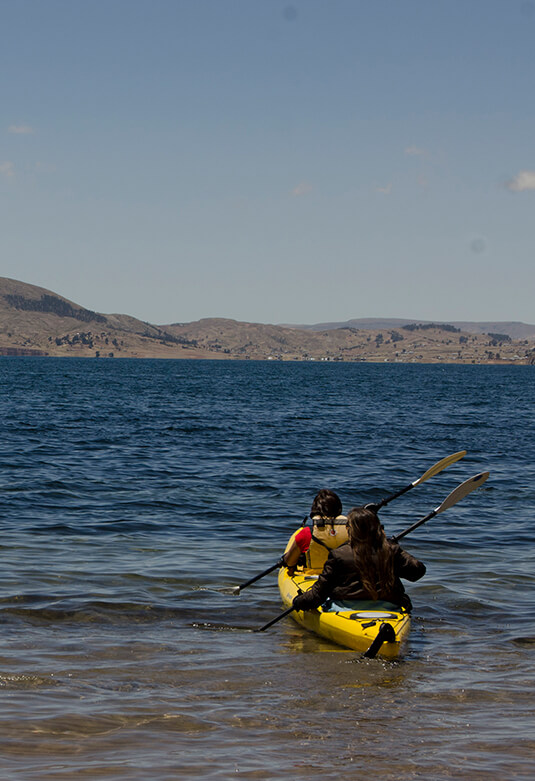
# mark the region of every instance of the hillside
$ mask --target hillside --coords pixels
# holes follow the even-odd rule
[[[308,325],[288,325],[284,327],[306,330],[321,331],[350,327],[368,330],[381,330],[398,329],[408,325],[419,324],[429,326],[432,321],[394,318],[359,318],[341,322],[331,322]],[[505,335],[515,340],[522,340],[526,339],[535,341],[535,326],[521,322],[509,322],[497,321],[489,322],[448,321],[448,323],[464,332],[480,334],[497,333]]]
[[[359,329],[347,327],[322,331],[304,330],[286,327],[244,323],[220,319],[208,319],[192,323],[161,326],[168,332],[215,355],[237,358],[296,360],[314,360],[394,362],[493,363],[529,363],[534,345],[527,340],[515,341],[504,335],[483,335],[464,332],[450,325],[409,325],[396,329]]]
[[[69,355],[92,356],[99,355],[109,357],[122,355],[130,357],[152,357],[167,356],[165,345],[169,343],[176,346],[175,338],[162,332],[160,328],[127,315],[117,314],[102,314],[84,308],[49,290],[7,278],[0,278],[0,355],[49,355],[54,356]]]
[[[367,321],[368,327],[349,325],[323,328],[268,325],[217,318],[208,318],[190,323],[176,323],[158,326],[121,314],[104,314],[86,309],[49,290],[7,278],[0,278],[0,355],[31,355],[101,357],[237,359],[471,363],[531,363],[535,354],[532,343],[527,338],[514,340],[502,330],[489,333],[470,333],[451,324],[416,323],[407,320],[397,327],[389,324],[397,321]],[[382,326],[371,329],[370,323]]]

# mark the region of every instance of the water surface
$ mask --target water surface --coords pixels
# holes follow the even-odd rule
[[[1,473],[0,696],[0,771],[4,779],[173,779],[178,778],[323,779],[330,776],[390,779],[532,779],[535,770],[534,477],[535,367],[43,359],[0,359]],[[434,508],[464,479],[488,468],[492,475],[483,487],[406,538],[403,545],[427,564],[426,578],[407,587],[414,604],[413,630],[400,661],[365,660],[311,635],[287,618],[262,635],[252,631],[282,610],[273,574],[234,597],[228,589],[275,562],[319,487],[330,487],[340,493],[345,507],[379,499],[415,480],[435,461],[462,448],[469,454],[462,460],[382,510],[386,532],[397,533]]]

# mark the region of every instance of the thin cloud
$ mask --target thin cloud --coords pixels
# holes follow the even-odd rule
[[[528,190],[535,190],[535,171],[524,170],[519,172],[515,177],[506,183],[506,188],[513,192],[520,192]]]
[[[406,156],[427,156],[427,150],[413,145],[406,148],[405,153]]]
[[[300,197],[305,196],[311,193],[313,189],[312,184],[305,182],[300,182],[292,191],[292,195],[295,197]]]
[[[56,167],[55,165],[38,161],[35,164],[35,169],[36,173],[40,173],[47,174],[56,172]]]
[[[388,195],[391,193],[392,189],[392,183],[388,183],[387,185],[382,187],[378,186],[375,188],[376,192]]]
[[[14,163],[6,161],[4,162],[0,162],[0,175],[7,177],[13,177],[15,174]]]
[[[29,135],[34,133],[34,129],[27,125],[9,125],[8,132],[12,134]]]

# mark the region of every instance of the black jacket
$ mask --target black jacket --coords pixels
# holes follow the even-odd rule
[[[308,610],[321,606],[329,597],[335,601],[342,600],[369,600],[373,598],[362,584],[351,546],[347,543],[330,552],[322,572],[316,582],[310,589],[294,598],[293,603],[294,608],[300,610]],[[394,568],[395,580],[392,590],[387,594],[380,593],[380,599],[410,608],[410,601],[399,578],[417,582],[425,573],[426,569],[424,564],[403,550],[398,544],[389,543],[394,560]]]

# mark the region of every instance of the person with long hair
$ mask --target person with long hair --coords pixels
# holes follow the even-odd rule
[[[339,604],[361,600],[388,603],[394,606],[402,606],[409,610],[413,607],[400,578],[415,582],[425,574],[426,566],[396,544],[387,539],[377,514],[371,508],[359,507],[351,510],[347,517],[348,542],[330,552],[323,569],[316,582],[310,589],[294,598],[293,607],[298,610],[310,610],[318,607],[330,599]]]

